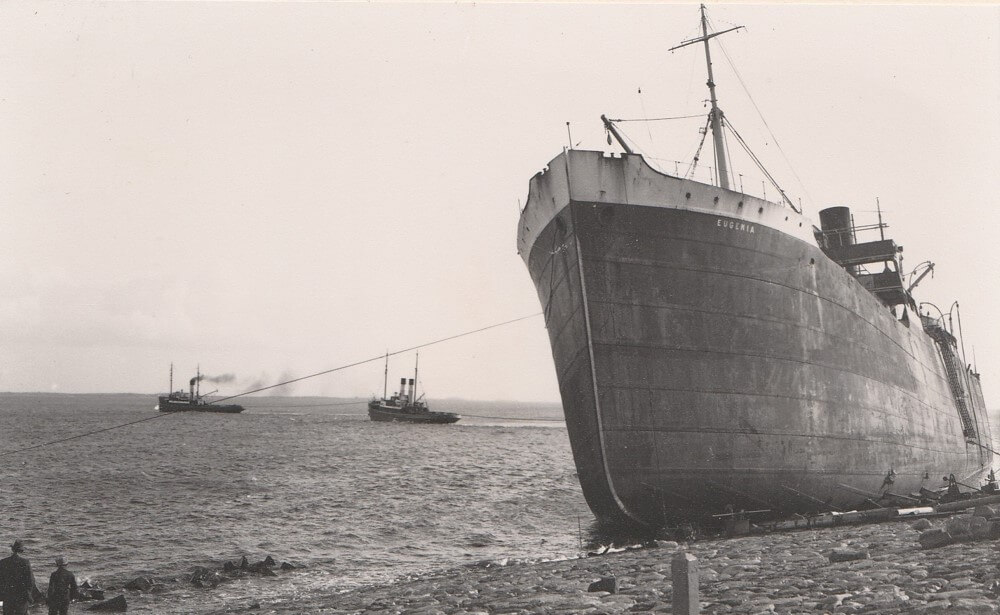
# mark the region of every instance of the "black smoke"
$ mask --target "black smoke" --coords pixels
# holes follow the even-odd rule
[[[234,382],[237,379],[235,374],[228,373],[216,376],[212,376],[204,374],[195,377],[190,380],[190,384],[193,385],[200,380],[203,381],[215,384],[225,384]]]

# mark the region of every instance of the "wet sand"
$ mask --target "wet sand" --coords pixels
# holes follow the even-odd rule
[[[677,544],[663,541],[659,546],[560,561],[483,563],[433,573],[419,578],[327,595],[313,595],[285,603],[231,605],[226,612],[347,614],[352,613],[461,614],[542,613],[671,613],[671,558],[680,549],[698,558],[701,612],[744,614],[769,613],[994,613],[1000,611],[1000,540],[981,540],[922,550],[913,520],[868,525],[834,527]],[[588,592],[590,583],[609,575],[619,579],[618,593]],[[835,562],[829,556],[835,549],[841,554],[869,555],[863,559]],[[943,527],[949,519],[969,516],[968,512],[932,519],[933,528]]]

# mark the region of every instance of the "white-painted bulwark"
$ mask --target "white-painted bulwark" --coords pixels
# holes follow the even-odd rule
[[[774,203],[756,197],[691,180],[666,175],[651,168],[640,155],[608,155],[600,151],[568,150],[551,160],[546,169],[530,179],[528,200],[520,219],[517,248],[525,262],[537,236],[558,213],[571,202],[617,203],[686,210],[719,216],[719,226],[738,232],[755,232],[759,224],[782,232],[816,247],[815,223],[787,206]]]

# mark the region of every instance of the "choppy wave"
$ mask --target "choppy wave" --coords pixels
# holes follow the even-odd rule
[[[210,612],[225,604],[261,602],[332,591],[480,561],[553,559],[576,555],[582,545],[578,522],[589,526],[591,517],[580,492],[564,427],[559,424],[530,424],[494,418],[531,410],[522,404],[489,407],[490,420],[470,418],[451,426],[372,423],[362,414],[344,414],[343,407],[269,408],[266,398],[240,415],[181,413],[4,458],[0,466],[0,495],[3,499],[2,540],[25,539],[40,584],[46,579],[54,556],[65,554],[77,576],[116,587],[141,574],[161,582],[160,592],[128,593],[131,612],[182,613]],[[10,450],[152,415],[155,399],[128,395],[39,395],[0,394],[0,448]],[[245,554],[253,561],[269,554],[307,566],[267,579],[248,577],[211,589],[195,588],[186,581],[195,565],[216,568]]]

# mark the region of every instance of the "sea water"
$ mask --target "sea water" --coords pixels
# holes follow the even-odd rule
[[[130,613],[204,613],[229,607],[284,602],[486,560],[536,560],[576,556],[594,528],[592,518],[582,496],[558,405],[431,401],[432,409],[459,412],[465,417],[455,425],[415,425],[369,422],[363,401],[314,398],[246,398],[244,414],[156,413],[154,397],[135,395],[0,394],[0,550],[17,538],[24,540],[39,586],[46,584],[55,556],[65,555],[78,579],[119,586],[138,576],[150,576],[162,584],[157,592],[126,592]],[[210,589],[198,589],[188,581],[194,566],[217,568],[244,555],[252,562],[268,556],[306,566],[274,577],[251,576]],[[134,424],[12,454],[16,450],[130,422]]]

